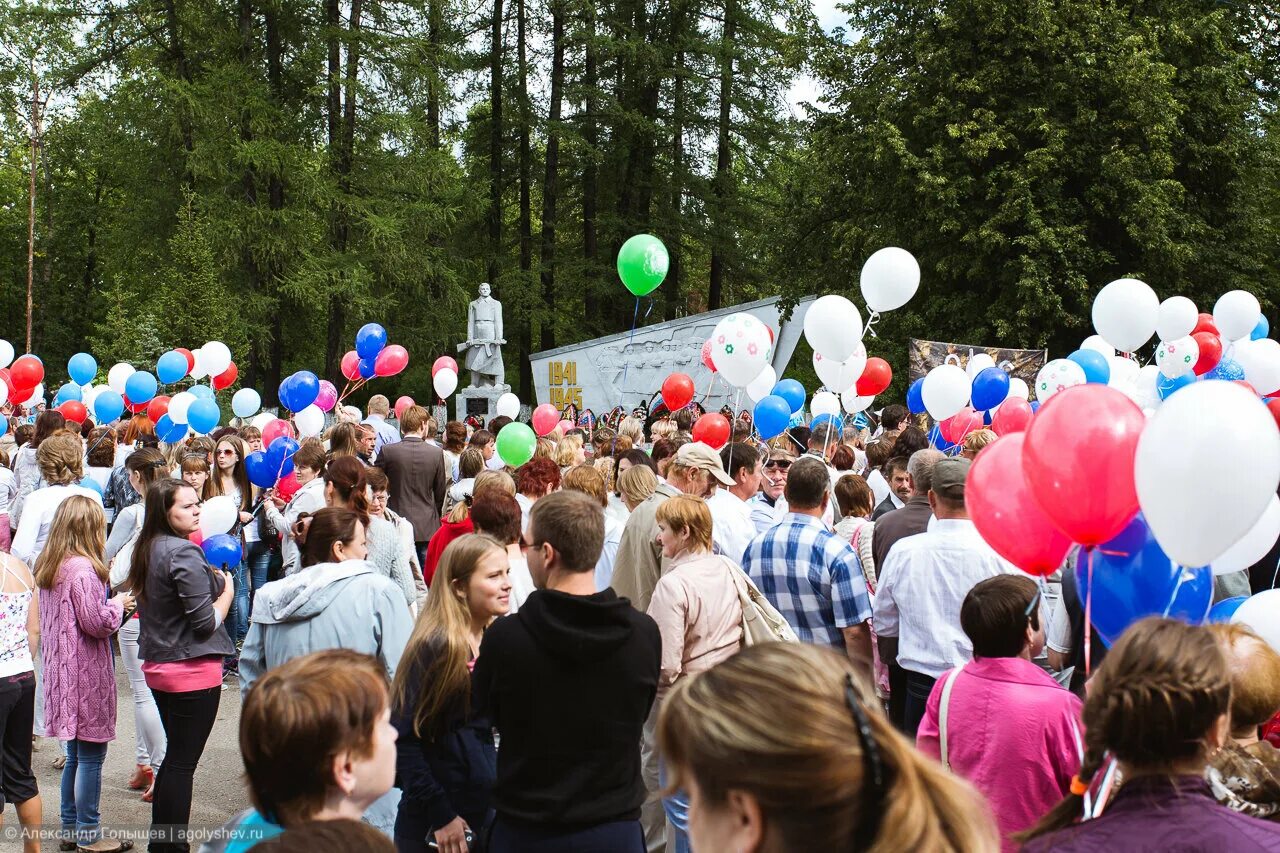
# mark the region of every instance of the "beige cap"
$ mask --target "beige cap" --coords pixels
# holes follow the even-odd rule
[[[692,468],[707,471],[721,484],[727,486],[735,486],[735,481],[727,475],[723,467],[719,454],[708,445],[702,442],[691,442],[683,445],[678,449],[674,462]]]

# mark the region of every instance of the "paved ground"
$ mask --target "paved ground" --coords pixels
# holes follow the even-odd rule
[[[217,826],[249,804],[242,782],[243,769],[238,749],[239,687],[229,683],[222,696],[217,719],[196,774],[191,821],[193,825]],[[133,831],[144,830],[150,822],[151,805],[140,801],[140,792],[130,790],[126,785],[135,767],[135,748],[132,698],[122,668],[117,667],[117,739],[109,745],[104,769],[100,808],[103,825]],[[61,771],[53,768],[52,761],[60,752],[58,741],[40,738],[38,751],[32,755],[42,797],[45,823],[55,829],[59,819]],[[5,830],[18,826],[13,806],[6,806],[3,817]],[[21,850],[20,844],[0,834],[0,851]],[[45,842],[41,849],[55,851],[59,848],[55,842]],[[145,844],[138,844],[136,849],[145,850]]]

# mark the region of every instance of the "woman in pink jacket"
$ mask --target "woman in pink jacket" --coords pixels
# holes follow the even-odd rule
[[[1026,576],[1002,575],[982,581],[972,588],[961,606],[961,626],[973,644],[974,660],[938,678],[917,734],[917,747],[972,783],[987,797],[998,822],[1004,852],[1019,849],[1009,836],[1033,826],[1070,791],[1072,777],[1079,771],[1083,747],[1080,700],[1030,660],[1044,647],[1044,634],[1039,615],[1040,594],[1036,583]]]
[[[101,788],[101,771],[108,743],[115,738],[116,688],[109,637],[120,627],[124,612],[132,607],[133,597],[125,592],[108,599],[108,569],[102,558],[105,546],[105,515],[99,502],[77,494],[64,500],[54,516],[47,542],[36,563],[35,579],[38,589],[44,700],[44,723],[47,734],[67,743],[67,758],[61,781],[61,822],[65,836],[61,848],[107,853],[131,848],[132,844],[102,837],[98,810]]]

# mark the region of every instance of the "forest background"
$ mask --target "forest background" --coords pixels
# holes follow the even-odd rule
[[[1251,289],[1274,318],[1280,269],[1280,3],[1242,0],[854,0],[820,19],[803,0],[0,0],[0,334],[24,351],[28,271],[34,300],[31,349],[46,361],[55,388],[68,356],[86,349],[102,364],[151,365],[164,350],[222,339],[235,353],[242,380],[272,406],[280,379],[303,367],[342,384],[337,364],[360,324],[377,320],[414,356],[407,372],[370,390],[428,395],[430,362],[464,339],[466,305],[484,279],[505,306],[508,376],[526,403],[534,401],[527,353],[629,329],[636,306],[613,270],[617,248],[635,232],[658,234],[672,256],[668,280],[640,307],[641,322],[655,322],[772,295],[843,293],[856,299],[860,264],[877,248],[898,244],[922,264],[921,294],[878,324],[871,352],[904,369],[908,336],[1069,352],[1090,332],[1089,303],[1100,286],[1125,274],[1147,280],[1162,298],[1181,292],[1207,311],[1225,290]],[[792,364],[808,377],[810,353],[803,342]]]

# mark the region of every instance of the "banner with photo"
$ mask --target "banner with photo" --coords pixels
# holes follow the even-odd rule
[[[1021,378],[1030,385],[1034,385],[1035,378],[1048,359],[1047,349],[1031,350],[976,346],[967,344],[911,339],[909,343],[909,380],[913,382],[927,374],[932,368],[949,362],[966,369],[970,357],[978,353],[986,353],[993,359],[996,365],[1013,377]]]

